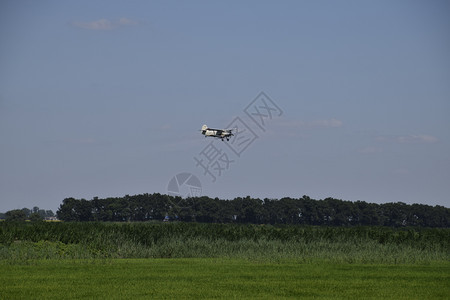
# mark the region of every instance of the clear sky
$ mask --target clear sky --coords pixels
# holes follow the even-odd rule
[[[359,1],[41,1],[5,0],[0,2],[0,211],[35,206],[56,211],[64,198],[116,197],[144,193],[167,193],[169,180],[179,173],[191,173],[201,181],[202,195],[224,199],[249,196],[263,198],[299,197],[307,195],[315,199],[330,197],[354,201],[419,203],[450,207],[450,1]],[[203,137],[199,131],[203,124],[218,128],[237,125],[242,138],[228,143]],[[216,160],[204,169],[197,161],[207,162],[217,150]],[[256,98],[262,91],[269,99]]]

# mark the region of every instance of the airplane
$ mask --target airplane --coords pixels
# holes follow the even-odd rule
[[[214,129],[208,128],[208,126],[207,125],[203,125],[201,131],[201,133],[207,137],[207,136],[214,137],[222,139],[222,142],[225,138],[228,141],[234,134],[232,133],[233,129]]]

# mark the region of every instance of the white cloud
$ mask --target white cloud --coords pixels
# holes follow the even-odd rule
[[[127,18],[122,17],[124,18],[121,18],[117,21],[113,21],[106,19],[100,19],[95,21],[87,22],[73,22],[72,24],[73,26],[89,30],[112,30],[121,27],[138,25],[138,22]]]
[[[339,120],[332,118],[333,119],[318,120],[307,122],[308,127],[317,128],[337,128],[342,126],[343,124],[344,123],[340,120]]]
[[[292,128],[293,129],[305,129],[326,128],[338,128],[344,125],[342,121],[337,119],[332,118],[330,119],[320,119],[309,121],[280,121],[278,124],[279,126]]]
[[[138,25],[138,22],[135,21],[127,18],[120,18],[119,23],[121,25]]]
[[[401,136],[397,137],[397,142],[402,143],[434,143],[438,141],[438,140],[436,137],[428,135],[410,135],[406,136]]]
[[[437,137],[430,135],[404,135],[402,136],[380,136],[376,137],[376,141],[379,142],[389,142],[393,143],[410,144],[428,144],[435,143],[439,141]]]

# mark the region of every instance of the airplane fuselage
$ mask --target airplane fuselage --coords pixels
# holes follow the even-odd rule
[[[225,137],[228,141],[233,134],[231,130],[221,129],[214,129],[208,128],[205,124],[202,128],[201,133],[206,136],[219,138],[223,140]]]

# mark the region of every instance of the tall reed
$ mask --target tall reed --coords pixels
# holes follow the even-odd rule
[[[0,226],[0,259],[19,260],[53,258],[57,259],[76,258],[170,258],[193,257],[230,257],[267,260],[294,259],[301,261],[324,260],[337,262],[362,263],[408,263],[450,260],[450,229],[405,228],[397,229],[382,227],[320,227],[287,225],[283,226],[185,223],[43,223],[10,224],[4,221]]]

